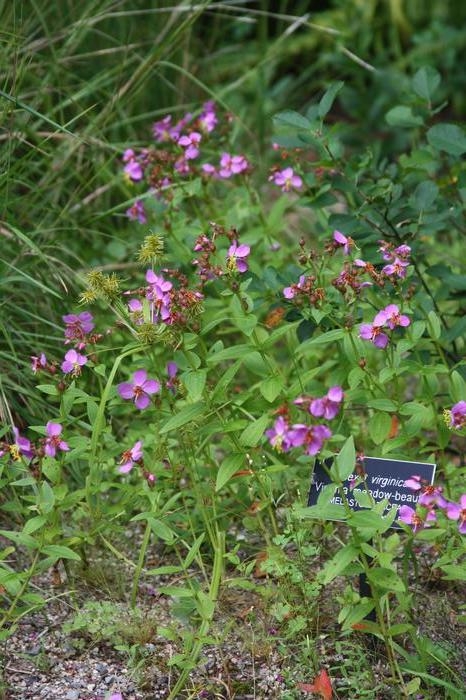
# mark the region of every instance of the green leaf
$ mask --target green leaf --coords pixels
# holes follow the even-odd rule
[[[21,532],[4,530],[0,530],[0,534],[9,539],[17,544],[23,545],[30,549],[37,549],[39,546],[38,542],[30,535]]]
[[[434,340],[438,340],[440,338],[442,329],[440,319],[434,311],[430,311],[428,314],[428,322],[429,334]]]
[[[271,404],[279,395],[283,389],[284,383],[283,378],[279,376],[271,376],[259,383],[259,390],[263,397]]]
[[[245,458],[243,453],[234,453],[225,458],[220,466],[217,474],[215,490],[218,492],[223,488],[237,471],[244,467]]]
[[[358,549],[353,545],[349,544],[340,549],[325,565],[319,577],[324,585],[328,585],[330,582],[344,571],[348,565],[358,557]]]
[[[415,115],[410,107],[399,105],[391,109],[385,116],[386,122],[391,126],[406,128],[420,126],[423,124],[423,119],[419,116]]]
[[[155,518],[149,517],[147,520],[150,525],[151,529],[154,533],[158,537],[169,544],[171,544],[176,540],[176,536],[172,529],[160,520]]]
[[[61,545],[47,545],[42,548],[42,552],[52,557],[56,560],[61,559],[68,559],[77,561],[81,561],[81,557],[75,552],[68,547]]]
[[[319,103],[318,108],[318,116],[321,118],[325,117],[330,110],[337,95],[344,85],[344,84],[341,80],[330,85],[324,94]]]
[[[307,340],[298,347],[296,353],[298,355],[302,355],[311,347],[328,344],[334,342],[343,338],[344,334],[345,333],[343,329],[334,329],[323,333],[320,335]]]
[[[303,116],[297,112],[290,110],[285,111],[281,112],[274,116],[273,119],[274,124],[278,126],[289,126],[294,127],[298,129],[303,129],[307,130],[311,128],[311,122]]]
[[[245,447],[255,447],[259,442],[264,433],[264,432],[268,425],[270,420],[268,414],[264,414],[258,419],[253,421],[244,429],[239,438],[239,443]]]
[[[164,424],[160,430],[160,434],[164,434],[171,431],[179,428],[191,422],[203,415],[205,410],[204,402],[196,402],[198,403],[191,404],[184,407]]]
[[[193,589],[185,587],[171,586],[167,586],[163,587],[158,587],[158,591],[164,595],[167,595],[176,598],[191,598],[196,595],[196,591]]]
[[[207,358],[207,364],[214,365],[229,360],[241,358],[253,352],[253,348],[249,345],[245,344],[239,344],[220,350],[217,352],[211,352]]]
[[[237,360],[234,364],[229,367],[222,375],[220,379],[214,389],[211,395],[211,401],[217,400],[224,401],[224,393],[227,388],[232,381],[242,365],[242,360]]]
[[[39,487],[39,505],[41,510],[45,513],[51,512],[54,506],[55,502],[55,495],[53,489],[47,481],[43,481]]]
[[[353,437],[351,435],[344,444],[340,452],[336,457],[334,464],[330,471],[332,477],[337,481],[345,481],[354,470],[356,462],[356,454]]]
[[[214,613],[216,605],[214,601],[205,593],[202,591],[198,591],[197,594],[196,607],[200,615],[202,620],[210,620]]]
[[[383,532],[387,530],[391,523],[386,520],[378,513],[373,510],[368,510],[364,509],[352,513],[348,519],[350,525],[362,530],[370,530],[376,532]]]
[[[203,532],[196,540],[190,548],[188,553],[183,564],[183,569],[185,572],[192,563],[196,557],[199,551],[201,545],[205,538],[205,532]]]
[[[360,488],[355,488],[353,491],[353,495],[359,505],[363,508],[371,508],[373,503],[370,495],[367,491]]]
[[[391,418],[387,413],[379,412],[370,419],[369,430],[370,437],[376,445],[381,444],[389,434],[391,426]]]
[[[368,574],[368,578],[371,583],[380,588],[402,593],[403,593],[407,590],[403,581],[393,569],[383,568],[376,568],[370,570]]]
[[[43,385],[38,385],[37,384],[36,389],[48,395],[54,396],[58,396],[58,390],[56,386],[51,384],[41,384]]]
[[[451,385],[450,392],[454,403],[464,400],[466,396],[466,383],[460,373],[455,370],[451,373],[450,381]]]
[[[366,618],[369,613],[374,609],[375,605],[374,601],[366,599],[363,599],[355,605],[352,605],[347,615],[344,619],[342,630],[349,630],[355,624]]]
[[[458,126],[454,124],[436,124],[427,131],[427,139],[430,145],[437,150],[444,151],[451,155],[460,156],[466,152],[466,136],[464,131]]]
[[[421,678],[417,676],[414,678],[406,684],[405,685],[405,692],[408,696],[416,694],[419,690],[421,685]]]
[[[441,81],[441,77],[437,70],[430,66],[423,66],[415,74],[412,80],[412,87],[416,94],[430,103],[433,94],[439,86]]]
[[[455,340],[459,337],[466,333],[466,315],[457,320],[447,331],[444,330],[442,334],[442,339],[448,343],[450,343]]]
[[[189,371],[182,374],[181,379],[188,393],[188,397],[192,402],[196,402],[200,400],[205,386],[207,374],[206,369],[201,369],[199,370]]]
[[[420,211],[428,209],[435,201],[438,195],[439,190],[437,185],[430,180],[427,180],[418,184],[413,195],[413,200],[416,208]]]
[[[98,404],[92,399],[88,399],[86,403],[87,414],[91,425],[94,425],[95,421],[96,421],[98,412]]]
[[[23,528],[23,533],[30,535],[31,534],[39,529],[47,522],[47,518],[41,515],[32,518],[28,520],[25,524]]]
[[[374,409],[387,412],[395,412],[397,409],[397,405],[392,400],[388,399],[378,398],[380,399],[373,399],[367,402],[367,406]]]

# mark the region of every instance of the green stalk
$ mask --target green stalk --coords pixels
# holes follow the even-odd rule
[[[122,353],[116,358],[103,392],[101,398],[94,424],[91,438],[90,451],[90,471],[86,486],[86,499],[90,502],[90,487],[100,484],[102,473],[101,464],[97,458],[97,454],[100,443],[100,437],[105,423],[104,419],[106,407],[114,381],[115,376],[122,360],[126,357],[135,353],[141,346],[136,344]]]
[[[225,533],[217,531],[217,537],[216,546],[214,550],[214,558],[212,576],[208,594],[208,598],[212,603],[216,603],[218,596],[223,570],[223,561],[225,553]],[[188,652],[189,656],[189,660],[192,664],[196,662],[202,650],[203,642],[209,630],[215,610],[214,604],[211,610],[203,619],[190,650]],[[175,700],[180,697],[179,694],[184,687],[191,669],[190,664],[182,672],[175,685],[168,696],[167,700]]]
[[[134,610],[136,606],[138,587],[141,574],[150,540],[151,532],[151,526],[149,521],[147,521],[143,539],[141,546],[137,563],[133,578],[131,597],[131,608]]]

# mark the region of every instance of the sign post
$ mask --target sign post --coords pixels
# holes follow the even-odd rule
[[[359,473],[352,473],[343,483],[343,491],[350,509],[357,511],[363,508],[358,501],[358,494],[368,492],[376,503],[387,500],[387,512],[394,507],[398,509],[403,505],[408,505],[415,508],[421,494],[404,485],[405,481],[416,475],[420,477],[422,483],[432,485],[434,480],[436,465],[429,463],[396,460],[374,457],[364,457]],[[320,494],[325,486],[333,483],[322,463],[316,460],[308,500],[308,506],[316,505]],[[329,505],[344,507],[342,498],[338,491],[339,486],[335,484],[334,493],[330,494]],[[339,520],[338,515],[334,516],[336,509],[332,507],[332,515],[327,518],[333,520]],[[325,460],[325,466],[327,470],[331,466],[332,460]],[[391,527],[401,529],[395,518]]]
[[[406,480],[414,476],[419,477],[422,484],[431,486],[434,480],[436,464],[406,461],[373,457],[365,457],[343,483],[343,492],[347,505],[355,511],[368,507],[360,504],[364,499],[359,494],[369,494],[375,503],[386,501],[387,505],[385,511],[386,515],[394,508],[398,510],[403,505],[410,505],[414,510],[421,494],[404,485]],[[331,458],[322,463],[316,459],[308,500],[308,506],[315,506],[324,488],[333,483],[328,473],[333,461]],[[344,503],[338,485],[333,482],[336,488],[326,490],[331,513],[327,517],[325,511],[326,503],[320,503],[323,519],[339,520],[338,511],[345,512]],[[361,597],[368,597],[372,593],[365,573],[360,573],[359,578],[359,592]],[[401,529],[395,516],[390,527]],[[373,609],[366,619],[375,621],[375,613]]]

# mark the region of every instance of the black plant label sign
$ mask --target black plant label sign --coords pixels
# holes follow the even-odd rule
[[[419,477],[422,486],[433,485],[436,464],[371,457],[366,457],[358,464],[353,473],[343,483],[342,492],[336,484],[333,490],[329,487],[326,491],[325,503],[329,504],[327,520],[338,520],[338,510],[335,506],[343,507],[345,497],[349,507],[354,511],[360,510],[368,507],[368,494],[376,504],[385,501],[387,505],[385,513],[394,508],[399,509],[403,504],[415,509],[422,491],[416,491],[404,485],[407,480],[414,476]],[[332,466],[332,459],[327,459],[324,463],[316,460],[309,493],[308,506],[315,506],[325,487],[333,483],[326,470]],[[325,505],[320,500],[319,504],[323,506],[322,512],[325,518]],[[392,527],[399,528],[395,518]]]

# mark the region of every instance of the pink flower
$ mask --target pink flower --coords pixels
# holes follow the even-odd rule
[[[202,171],[208,175],[213,176],[217,175],[216,167],[209,163],[204,163],[201,167]]]
[[[422,528],[429,522],[435,521],[436,519],[435,513],[431,510],[428,511],[424,519],[412,508],[406,505],[402,505],[399,510],[398,519],[402,522],[411,526],[414,532]]]
[[[409,257],[411,253],[411,247],[405,244],[403,244],[394,249],[393,253],[397,256],[401,258],[405,259]]]
[[[292,285],[283,289],[283,296],[287,299],[292,299],[302,291],[306,290],[306,282],[309,278],[304,275],[300,275],[298,283]]]
[[[136,200],[132,206],[126,210],[127,217],[131,220],[137,220],[139,223],[144,224],[147,222],[147,218],[142,200]]]
[[[296,175],[291,167],[288,167],[280,171],[276,171],[269,177],[269,181],[273,181],[276,185],[280,186],[283,192],[289,192],[292,188],[299,189],[303,186],[303,182],[300,176]]]
[[[147,379],[147,372],[143,369],[136,371],[133,375],[133,383],[122,383],[118,385],[118,393],[123,399],[134,400],[135,405],[138,409],[142,410],[148,407],[150,403],[150,395],[160,392],[160,385],[157,380]]]
[[[213,131],[218,122],[215,110],[215,103],[212,101],[207,101],[203,106],[204,111],[200,116],[198,121],[200,129],[205,132],[209,133]]]
[[[288,436],[289,430],[289,423],[280,415],[276,420],[272,428],[265,431],[265,433],[272,447],[278,451],[288,451],[290,447]]]
[[[220,160],[220,168],[218,172],[219,176],[226,179],[231,177],[233,175],[239,174],[247,170],[249,166],[247,159],[241,155],[237,155],[233,156],[228,153],[223,153]]]
[[[453,503],[447,503],[445,508],[445,512],[448,518],[454,520],[459,520],[459,532],[462,534],[466,534],[466,494],[463,494],[460,498],[459,504]]]
[[[404,261],[397,257],[396,257],[393,262],[387,265],[382,268],[382,272],[387,276],[391,276],[401,278],[406,278],[406,268],[410,264],[406,261]]]
[[[171,126],[172,116],[168,115],[157,122],[154,123],[152,129],[155,140],[159,142],[173,141],[177,142],[181,128],[179,125]]]
[[[153,270],[147,270],[146,275],[146,280],[149,284],[146,295],[147,299],[151,302],[151,309],[154,322],[159,318],[165,322],[169,322],[171,315],[170,309],[171,303],[171,292],[173,285],[170,281],[165,279],[162,275],[156,275]]]
[[[178,145],[182,146],[185,150],[184,155],[185,159],[188,160],[195,159],[199,154],[199,150],[198,145],[202,138],[200,133],[196,132],[192,132],[188,135],[181,136],[178,140]]]
[[[248,270],[247,258],[250,253],[250,246],[243,244],[239,245],[237,241],[233,241],[232,245],[229,247],[228,252],[227,265],[229,269],[236,270],[242,274]]]
[[[67,443],[61,439],[62,425],[60,424],[49,421],[46,426],[46,432],[47,436],[44,443],[45,450],[45,454],[50,457],[55,457],[57,450],[66,451],[70,449]]]
[[[91,333],[94,327],[93,318],[92,314],[86,311],[79,314],[68,314],[63,316],[62,319],[66,325],[64,333],[65,337],[65,345],[73,341],[73,340],[77,341],[76,346],[80,349],[84,348],[87,340],[86,336]]]
[[[363,324],[360,326],[359,335],[362,339],[370,340],[377,348],[383,349],[388,345],[389,339],[387,335],[381,331],[383,326],[374,324]]]
[[[313,399],[310,404],[309,411],[314,417],[323,417],[328,420],[333,419],[337,414],[339,412],[340,406],[344,396],[342,388],[339,386],[335,386],[330,388],[326,396],[318,399]]]
[[[167,370],[168,379],[166,383],[166,388],[170,390],[172,393],[176,393],[176,391],[179,381],[177,378],[178,368],[177,364],[172,361],[167,363],[166,372]]]
[[[421,491],[419,499],[419,505],[426,507],[431,507],[434,505],[444,508],[447,503],[442,494],[442,488],[439,486],[430,485],[418,475],[413,475],[412,477],[404,482],[404,486],[410,488],[415,491]]]
[[[337,246],[343,247],[343,251],[345,255],[349,255],[351,246],[353,246],[354,242],[352,238],[346,236],[336,229],[333,233],[333,239]]]
[[[422,487],[422,480],[420,476],[418,475],[414,475],[409,479],[405,480],[404,485],[406,487],[410,488],[415,491],[420,490]]]
[[[385,325],[392,330],[398,326],[405,327],[410,325],[410,320],[406,315],[401,315],[398,306],[394,304],[390,304],[377,314],[374,320],[374,325]]]
[[[47,361],[45,353],[41,353],[39,357],[35,356],[31,356],[31,368],[33,373],[35,374],[39,371],[47,367]]]
[[[466,423],[466,401],[460,401],[452,407],[450,414],[450,427],[455,429],[459,429],[463,428]]]
[[[330,438],[332,434],[331,430],[326,426],[322,425],[310,426],[303,424],[294,424],[289,431],[288,436],[291,447],[295,447],[304,446],[304,453],[310,455],[315,455],[321,450],[324,440]]]
[[[135,465],[137,463],[142,459],[143,455],[142,445],[142,441],[137,441],[131,449],[123,452],[121,459],[121,465],[119,468],[119,472],[125,474],[130,472]]]
[[[88,360],[87,356],[80,354],[75,350],[71,348],[66,354],[61,366],[62,371],[66,374],[72,373],[71,374],[76,377],[80,375],[82,366],[86,364]]]
[[[34,452],[32,448],[31,443],[28,439],[21,436],[18,429],[14,426],[12,427],[13,432],[15,441],[13,445],[14,450],[12,453],[14,460],[15,458],[15,450],[18,455],[22,455],[28,459],[32,459],[34,455]]]
[[[138,181],[142,179],[143,175],[143,170],[141,165],[138,161],[136,155],[132,149],[125,149],[123,156],[123,162],[126,163],[124,170],[125,174],[133,181]]]

